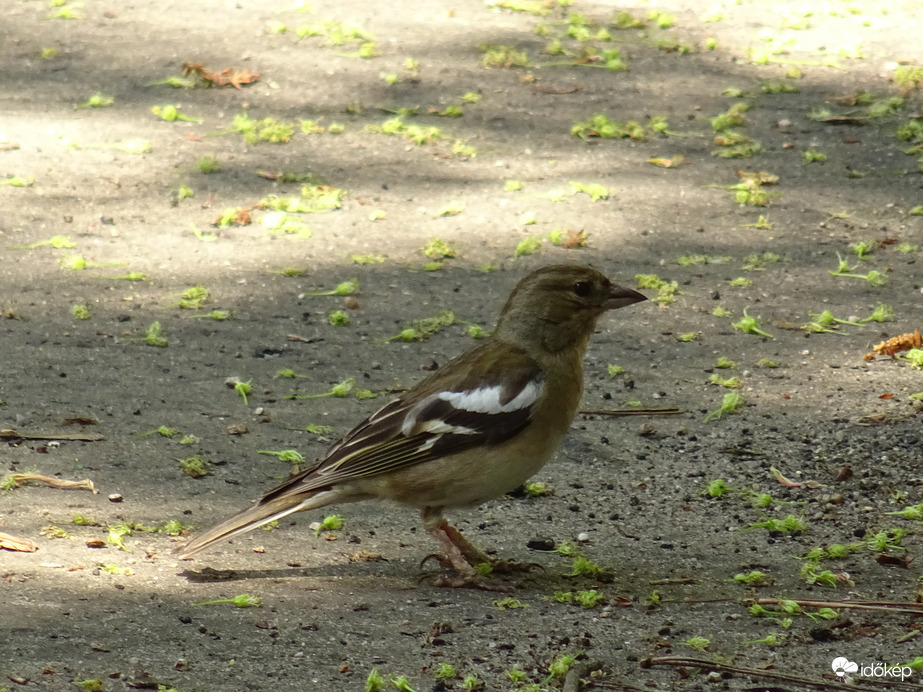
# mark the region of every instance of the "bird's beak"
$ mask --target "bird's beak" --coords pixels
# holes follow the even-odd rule
[[[648,298],[639,292],[612,284],[609,295],[602,307],[607,310],[611,310],[625,307],[638,302],[648,300]]]

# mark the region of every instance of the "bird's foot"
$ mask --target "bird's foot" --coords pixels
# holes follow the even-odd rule
[[[500,581],[491,578],[494,573],[508,574],[512,571],[504,570],[495,571],[492,563],[482,563],[473,566],[466,562],[453,561],[450,557],[440,554],[430,554],[423,559],[420,564],[421,568],[431,560],[435,560],[445,570],[455,574],[422,574],[419,580],[431,579],[434,586],[448,588],[468,588],[494,592],[511,592],[520,586],[519,581]]]
[[[436,579],[437,585],[459,588],[475,588],[494,591],[509,591],[520,585],[517,581],[500,581],[490,578],[497,575],[508,575],[528,573],[533,569],[541,566],[535,563],[523,563],[507,560],[494,560],[470,543],[465,537],[437,513],[430,517],[423,515],[428,531],[442,548],[445,554],[428,555],[421,563],[421,567],[434,558],[444,569],[453,571],[455,576]]]
[[[477,574],[442,574],[431,573],[421,575],[420,581],[429,580],[434,587],[443,588],[466,588],[498,593],[510,593],[520,586],[519,582],[513,581],[500,581]]]
[[[440,566],[442,568],[446,570],[450,570],[454,569],[454,566],[447,556],[439,553],[432,553],[423,558],[418,566],[422,570],[427,563],[432,560],[437,562]]]

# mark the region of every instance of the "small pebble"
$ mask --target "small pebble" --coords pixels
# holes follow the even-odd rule
[[[580,542],[589,542],[590,538],[588,534],[586,532],[582,532],[577,535],[577,541]]]
[[[527,546],[530,550],[547,551],[551,551],[555,549],[555,543],[553,539],[540,537],[532,538],[527,542]]]
[[[119,503],[123,501],[123,496],[119,493],[113,493],[108,496],[108,501],[115,503]]]
[[[638,435],[643,437],[650,436],[656,434],[656,428],[652,423],[646,422],[639,427],[638,431]]]

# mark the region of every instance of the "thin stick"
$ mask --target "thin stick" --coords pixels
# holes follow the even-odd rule
[[[685,412],[681,409],[675,408],[666,408],[662,409],[643,409],[621,410],[579,410],[580,415],[597,415],[613,417],[648,415],[675,415]]]
[[[869,610],[923,614],[923,603],[918,604],[907,602],[863,601],[840,601],[785,599],[760,598],[755,601],[760,605],[780,605],[789,600],[802,606],[821,608],[825,607],[834,608]]]
[[[104,440],[105,436],[94,433],[56,433],[34,432],[30,433],[17,431],[12,429],[2,429],[0,432],[0,439],[13,440],[54,440],[77,441],[88,441],[92,442]]]
[[[690,666],[715,670],[731,672],[731,673],[784,681],[803,685],[824,690],[836,689],[847,690],[855,692],[878,692],[880,688],[866,687],[855,684],[846,685],[831,681],[813,681],[800,676],[789,675],[773,671],[732,666],[703,659],[680,657],[662,657],[658,658],[651,658],[641,661],[642,668],[647,668],[659,665],[674,666]]]
[[[52,487],[68,489],[86,489],[92,491],[94,495],[99,493],[92,481],[88,479],[77,481],[62,480],[47,476],[36,474],[12,474],[11,479],[17,483],[21,482],[36,481],[42,482]]]

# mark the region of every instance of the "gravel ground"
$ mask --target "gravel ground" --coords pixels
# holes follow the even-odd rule
[[[863,356],[881,341],[923,328],[921,153],[904,153],[923,142],[921,2],[724,2],[521,4],[541,15],[472,2],[314,3],[300,11],[288,0],[64,4],[8,0],[0,30],[0,252],[0,427],[2,472],[93,482],[99,494],[26,481],[0,495],[0,531],[39,547],[35,553],[0,549],[0,689],[217,691],[362,690],[375,669],[391,690],[404,679],[413,690],[838,690],[834,659],[855,662],[852,690],[921,689],[921,521],[895,513],[922,503],[921,370],[906,360]],[[586,360],[586,411],[680,408],[676,415],[580,415],[555,460],[537,476],[547,494],[516,494],[450,517],[471,540],[499,556],[538,564],[510,595],[432,587],[431,542],[408,509],[370,503],[339,507],[344,527],[314,534],[323,513],[304,513],[178,564],[166,527],[194,533],[244,506],[289,474],[290,463],[259,452],[295,449],[309,460],[383,402],[351,396],[295,400],[286,395],[323,393],[345,379],[384,398],[472,345],[471,324],[489,330],[511,286],[532,269],[555,262],[586,262],[655,299],[603,318]],[[318,213],[271,214],[265,203],[302,196],[303,187],[340,206]],[[422,341],[389,340],[410,324],[445,310],[458,320]],[[894,310],[889,320],[836,325],[832,333],[804,330],[823,311],[852,322],[872,316],[881,303]],[[225,87],[151,85],[180,73],[192,62]],[[257,139],[267,117],[295,127],[289,142],[247,141],[234,120]],[[207,476],[190,477],[179,462],[196,454],[209,463]],[[262,607],[196,603],[256,594]],[[356,295],[311,296],[356,277]],[[735,390],[742,398],[736,410],[706,419]],[[202,305],[179,305],[194,285],[209,291]],[[746,315],[756,318],[767,337],[733,327]],[[225,383],[234,376],[252,385],[246,401]],[[170,106],[202,122],[164,121]],[[155,321],[168,347],[145,343]],[[619,124],[635,138],[594,136]],[[78,108],[97,93],[109,106]],[[36,245],[58,236],[76,246]],[[738,124],[712,126],[721,113]],[[350,324],[330,324],[339,309]]]

